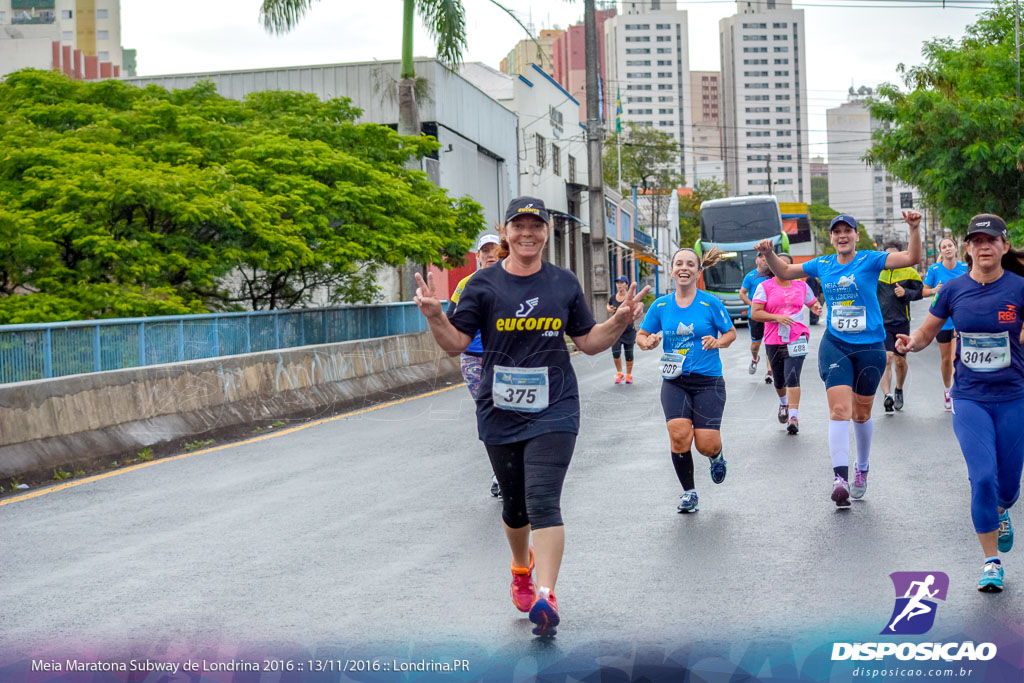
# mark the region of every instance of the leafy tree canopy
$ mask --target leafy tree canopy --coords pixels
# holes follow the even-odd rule
[[[604,146],[603,163],[605,182],[610,187],[618,187],[618,171],[619,147],[621,143],[622,186],[627,189],[636,186],[642,191],[661,191],[681,185],[684,179],[676,172],[671,169],[679,163],[679,146],[669,134],[652,127],[638,125],[633,122],[626,122],[626,129],[622,135],[614,133],[606,139]]]
[[[882,163],[892,175],[919,189],[926,204],[936,210],[942,223],[956,233],[963,234],[972,215],[984,212],[996,213],[1006,219],[1016,240],[1024,239],[1024,224],[1021,220],[1021,202],[1024,185],[1024,103],[1016,97],[1017,77],[1012,0],[996,0],[995,7],[983,13],[977,23],[969,27],[961,42],[940,38],[923,44],[924,65],[909,68],[899,65],[908,93],[891,84],[883,85],[869,107],[873,117],[886,124],[874,134],[874,144],[867,157],[869,163]]]
[[[243,308],[261,309],[291,307],[307,303],[315,290],[326,291],[332,301],[368,301],[376,294],[375,273],[380,267],[414,261],[460,263],[484,223],[481,208],[469,198],[454,199],[429,182],[425,173],[404,168],[409,159],[434,152],[437,142],[421,136],[404,138],[385,126],[354,123],[361,112],[343,98],[322,102],[315,95],[280,91],[253,93],[243,102],[222,98],[208,81],[174,93],[152,85],[142,90],[115,80],[85,83],[55,73],[27,70],[8,76],[0,86],[0,324],[136,315],[175,314]]]

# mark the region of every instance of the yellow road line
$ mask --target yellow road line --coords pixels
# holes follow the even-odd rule
[[[396,400],[304,424],[269,434],[240,441],[155,460],[56,485],[14,497],[0,500],[0,507],[10,504],[23,501],[133,471],[185,458],[255,443],[282,436],[327,423],[355,416],[442,393],[464,385],[459,383],[451,386],[417,395]]]

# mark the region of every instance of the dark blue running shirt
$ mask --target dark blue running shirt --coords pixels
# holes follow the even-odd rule
[[[571,271],[543,262],[540,272],[527,276],[517,276],[506,273],[503,262],[476,272],[467,284],[450,319],[455,328],[470,336],[480,330],[483,347],[483,376],[476,400],[479,438],[486,444],[503,444],[526,440],[545,433],[564,432],[578,433],[580,418],[578,386],[564,338],[586,335],[596,324],[579,283]],[[548,407],[540,412],[525,412],[496,408],[492,394],[496,366],[519,368],[548,367]]]
[[[955,363],[955,379],[951,397],[982,402],[998,402],[1015,400],[1024,396],[1024,356],[1019,339],[1022,327],[1021,313],[1024,308],[1024,278],[1010,272],[1004,272],[999,280],[982,285],[966,274],[944,282],[928,311],[940,319],[951,318],[958,333],[996,333],[1007,332],[1010,351],[1010,366],[990,372],[978,372],[966,367],[961,360],[962,340],[958,336]]]

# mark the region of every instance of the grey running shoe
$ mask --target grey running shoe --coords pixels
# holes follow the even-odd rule
[[[750,363],[748,370],[748,374],[752,375],[756,373],[759,360],[759,358],[753,358]]]
[[[896,411],[901,411],[904,406],[904,398],[902,389],[896,388],[894,392],[894,407]]]
[[[697,494],[695,490],[685,491],[680,497],[680,501],[677,507],[677,512],[682,514],[694,512],[698,511],[699,507]]]
[[[500,487],[498,481],[496,477],[492,475],[492,481],[490,489],[490,492],[493,497],[501,497],[501,492]]]
[[[866,480],[868,472],[855,469],[855,476],[854,481],[850,489],[850,494],[853,499],[861,499],[865,495],[867,487],[867,482]]]
[[[831,494],[831,500],[836,503],[837,508],[848,508],[851,504],[849,499],[850,495],[850,491],[848,483],[841,476],[836,476],[834,480],[833,487]]]
[[[723,456],[720,452],[716,457],[710,460],[710,473],[713,483],[718,484],[722,483],[726,477],[727,467],[726,468],[727,463]]]
[[[778,420],[780,424],[786,424],[788,417],[788,405],[780,405],[778,411]]]

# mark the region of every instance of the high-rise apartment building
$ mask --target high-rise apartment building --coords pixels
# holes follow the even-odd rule
[[[120,71],[122,64],[120,0],[0,0],[0,75],[29,67],[47,70],[55,68],[63,70],[72,77],[85,78],[109,77]]]
[[[552,54],[554,65],[553,78],[580,103],[580,123],[585,122],[587,117],[585,41],[585,28],[583,23],[568,27],[553,43]],[[602,90],[599,99],[608,93],[606,70],[605,46],[603,39],[605,21],[617,15],[617,10],[613,7],[596,10],[595,15],[598,49],[598,74],[599,86]],[[603,112],[605,121],[610,117],[606,108]]]
[[[605,106],[610,121],[614,116],[616,94],[621,97],[623,121],[651,127],[669,134],[679,146],[679,157],[675,169],[691,183],[695,175],[691,105],[691,78],[688,55],[688,27],[686,11],[677,9],[675,0],[645,0],[623,3],[623,14],[605,20],[604,37],[608,88]]]
[[[522,75],[526,76],[533,71],[532,65],[536,65],[550,76],[554,76],[554,46],[558,38],[566,33],[562,29],[542,29],[535,40],[531,39],[520,40],[500,64],[500,71],[508,75]]]
[[[804,11],[792,9],[792,0],[743,0],[737,3],[737,14],[720,20],[720,41],[722,53],[722,105],[723,151],[730,192],[737,195],[774,193],[783,201],[810,202],[810,180],[805,33]]]
[[[724,182],[725,176],[722,152],[722,135],[720,109],[720,71],[691,71],[691,118],[693,125],[693,139],[692,143],[695,171],[693,182],[705,179],[716,179],[720,182]]]

